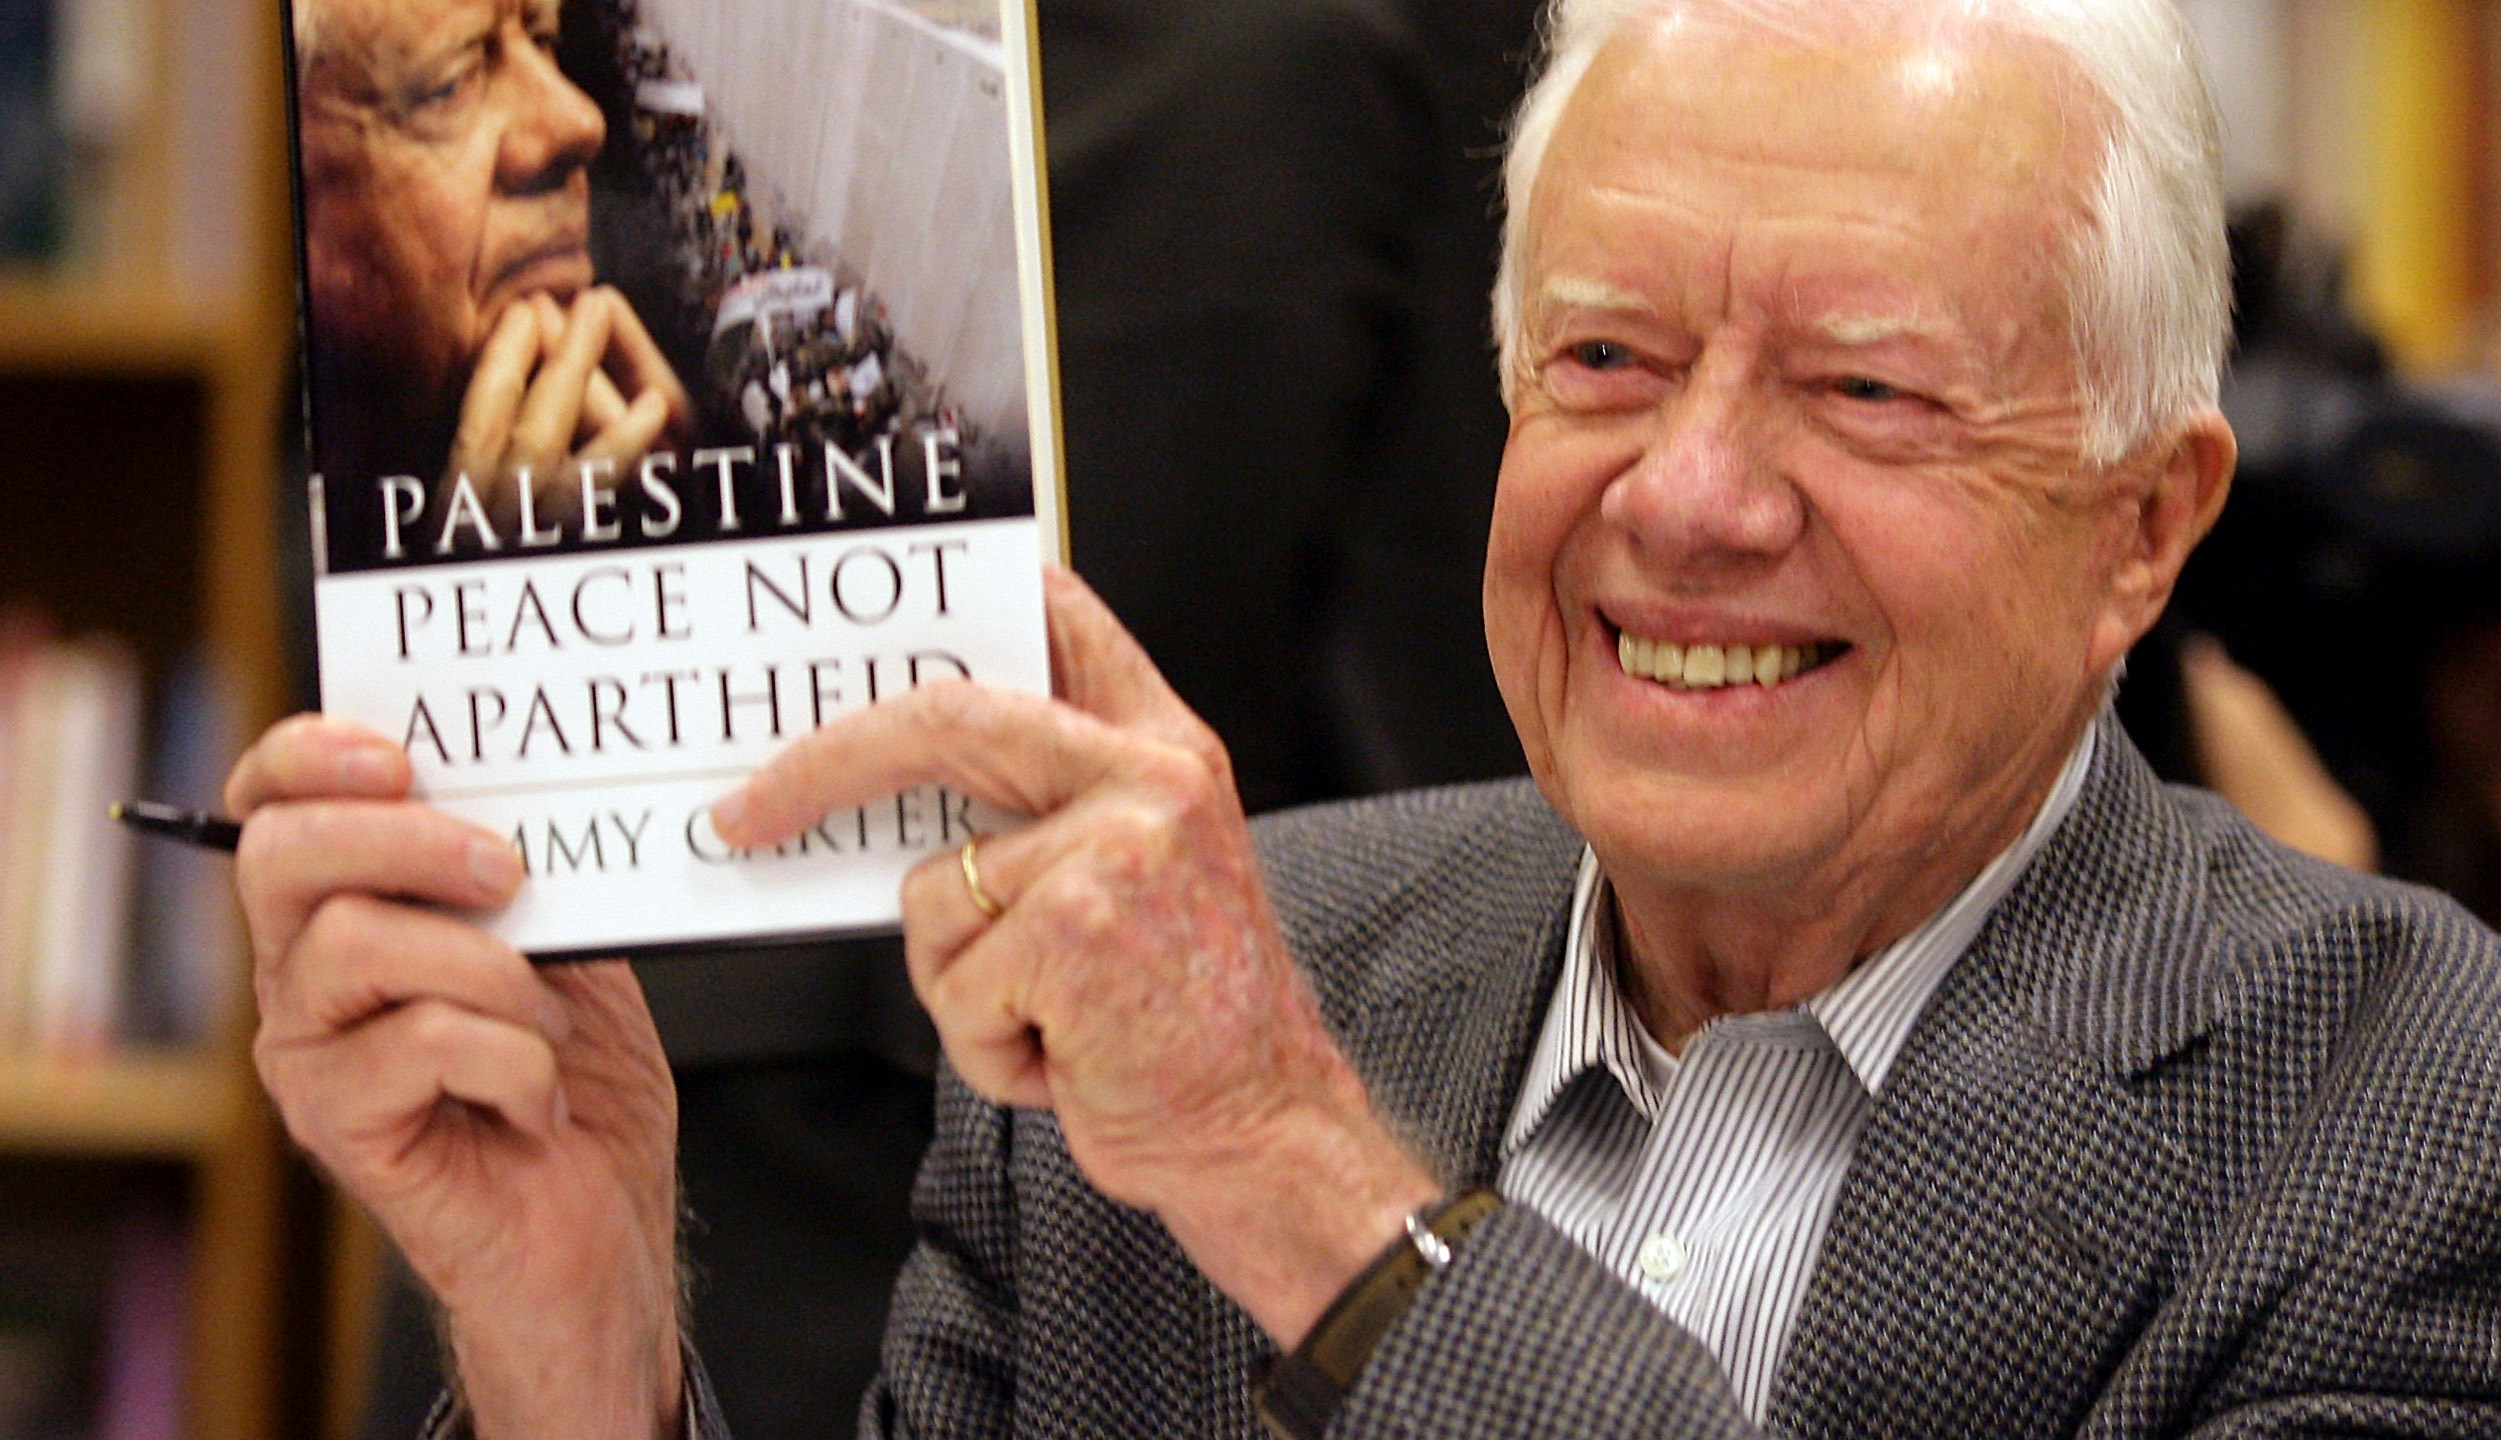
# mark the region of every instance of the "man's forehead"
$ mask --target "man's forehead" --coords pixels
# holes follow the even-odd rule
[[[1813,126],[1816,139],[1835,153],[1864,153],[1899,134],[1917,146],[1890,156],[1907,169],[1950,172],[1958,148],[1997,158],[2022,150],[2026,162],[2051,159],[2058,142],[2102,107],[2086,96],[2072,63],[2044,42],[1998,26],[1917,24],[1889,29],[1860,22],[1826,31],[1770,33],[1733,23],[1700,24],[1672,15],[1652,23],[1629,24],[1600,52],[1595,72],[1648,65],[1650,82],[1634,100],[1699,108],[1707,115],[1735,118],[1739,130],[1773,127],[1792,119]],[[1908,123],[1912,128],[1863,123],[1877,118]],[[1837,116],[1862,123],[1833,123]]]
[[[552,29],[560,18],[563,0],[297,0],[311,8],[327,50],[379,64],[414,61],[429,57],[434,50],[466,44],[508,19],[518,18],[535,30]]]
[[[2081,181],[2090,168],[2057,67],[2027,44],[1982,39],[1974,49],[1927,30],[1855,47],[1748,38],[1733,26],[1634,25],[1609,45],[1574,96],[1532,200],[1523,301],[1531,316],[1569,310],[1690,321],[1717,313],[1740,293],[1748,310],[1795,340],[1857,349],[1906,345],[1989,364],[2063,320],[2062,236],[2084,213]]]
[[[1532,198],[1532,206],[1591,188],[1649,193],[1665,217],[1683,211],[1704,225],[1736,215],[1836,214],[1928,233],[1959,250],[1978,229],[2039,240],[2080,214],[2098,126],[2057,66],[2028,43],[1988,41],[1966,50],[1924,33],[1858,47],[1751,43],[1731,26],[1633,25],[1607,45],[1571,99],[1548,156],[1556,193]]]

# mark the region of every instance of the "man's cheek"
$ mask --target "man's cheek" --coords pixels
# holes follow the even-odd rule
[[[1488,575],[1502,574],[1508,583],[1525,583],[1532,576],[1542,576],[1552,568],[1569,528],[1569,506],[1553,485],[1541,485],[1534,477],[1506,470],[1498,483],[1487,548]]]

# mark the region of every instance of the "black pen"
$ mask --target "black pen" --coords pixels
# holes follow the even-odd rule
[[[225,817],[144,800],[133,800],[114,804],[109,808],[112,818],[143,833],[202,848],[231,853],[238,848],[242,826],[237,822]]]

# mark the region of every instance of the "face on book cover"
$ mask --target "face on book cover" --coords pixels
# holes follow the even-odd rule
[[[1658,22],[1619,35],[1575,94],[1529,200],[1520,379],[1490,545],[1485,600],[1493,663],[1538,778],[1624,886],[1808,905],[1961,862],[1942,852],[2008,843],[2144,614],[2121,582],[2132,533],[2120,474],[2081,463],[2081,402],[2060,262],[2096,139],[2065,71],[2012,43],[1769,43],[1736,27]]]
[[[456,404],[457,387],[506,304],[537,291],[565,299],[590,283],[588,166],[606,138],[603,117],[591,100],[558,70],[553,54],[560,0],[295,0],[306,11],[308,53],[299,58],[306,245],[316,338],[330,357],[403,387],[412,409],[446,411]]]

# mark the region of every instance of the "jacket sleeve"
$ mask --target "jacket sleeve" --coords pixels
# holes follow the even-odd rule
[[[1341,1412],[1333,1437],[1538,1435],[1744,1437],[1761,1433],[1745,1420],[1715,1361],[1695,1341],[1542,1219],[1513,1206],[1488,1219],[1388,1339]],[[948,1075],[941,1075],[937,1137],[913,1197],[922,1242],[904,1268],[889,1316],[881,1374],[864,1400],[858,1431],[864,1440],[1007,1436],[1014,1430],[1019,1339],[1011,1121]]]
[[[912,1208],[921,1239],[899,1276],[890,1308],[879,1373],[863,1399],[858,1432],[866,1440],[1005,1436],[1011,1431],[1017,1326],[1015,1245],[1016,1207],[1009,1163],[1013,1132],[1007,1113],[983,1102],[942,1066],[936,1095],[936,1136],[915,1186]]]
[[[1369,1362],[1329,1431],[1334,1440],[1564,1435],[1594,1440],[1675,1437],[1748,1437],[1766,1434],[1745,1417],[1718,1364],[1701,1344],[1548,1223],[1514,1205],[1492,1216],[1466,1239],[1449,1268],[1433,1279]]]

